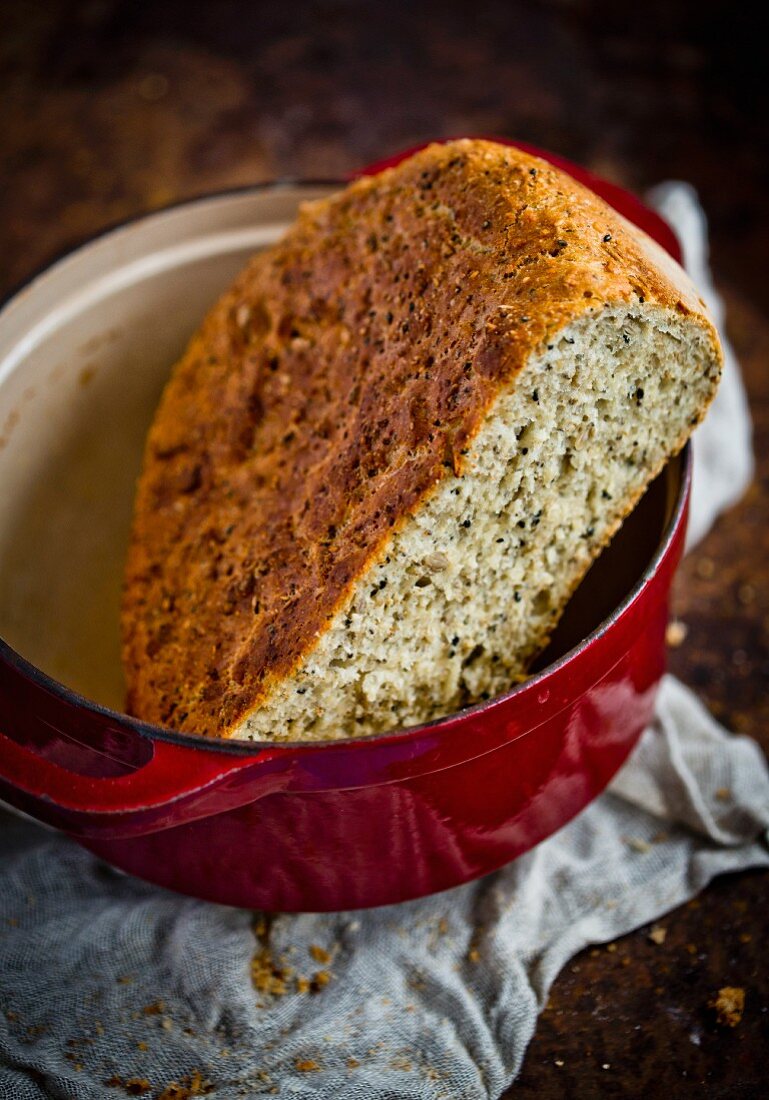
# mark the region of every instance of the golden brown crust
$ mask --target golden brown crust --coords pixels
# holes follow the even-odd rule
[[[123,603],[124,658],[130,711],[144,719],[209,735],[224,735],[310,652],[367,564],[384,550],[389,534],[449,472],[461,470],[464,452],[490,405],[532,355],[566,324],[608,302],[651,302],[702,315],[700,304],[650,262],[644,240],[597,198],[551,166],[516,150],[479,140],[431,146],[400,165],[306,208],[282,242],[255,258],[210,313],[172,374],[149,436],[137,499]]]

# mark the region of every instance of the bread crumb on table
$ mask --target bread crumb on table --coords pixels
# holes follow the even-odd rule
[[[715,575],[716,569],[714,561],[708,557],[702,557],[697,563],[695,569],[697,576],[703,579],[710,579]]]
[[[748,606],[752,605],[756,597],[756,589],[751,583],[744,583],[738,588],[737,595],[738,601],[744,606]]]
[[[672,648],[678,648],[685,640],[688,633],[688,626],[683,622],[679,620],[673,620],[667,625],[665,638],[668,646]]]
[[[667,929],[661,926],[655,926],[650,931],[648,935],[649,940],[656,945],[660,945],[664,944],[667,934]]]
[[[735,1028],[740,1022],[743,1015],[745,1003],[745,990],[741,987],[727,987],[720,988],[717,994],[709,1003],[709,1007],[715,1010],[717,1022],[720,1026]]]

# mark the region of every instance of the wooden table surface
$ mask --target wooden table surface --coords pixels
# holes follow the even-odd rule
[[[369,160],[430,137],[474,133],[507,134],[560,152],[638,190],[662,178],[686,178],[697,186],[710,219],[714,270],[729,305],[729,330],[743,364],[755,421],[758,472],[751,491],[684,563],[676,587],[675,609],[689,633],[669,657],[673,671],[696,688],[720,721],[769,747],[769,371],[769,306],[766,130],[767,92],[763,54],[747,19],[722,25],[722,5],[702,1],[697,6],[649,0],[639,7],[583,0],[404,5],[338,0],[334,3],[174,0],[156,5],[129,0],[42,1],[3,6],[0,54],[2,76],[0,282],[5,291],[64,248],[113,222],[190,195],[278,176],[336,177]],[[749,873],[716,881],[701,897],[664,918],[665,943],[652,943],[646,929],[575,958],[558,979],[511,1097],[754,1097],[769,1081],[769,970],[765,945],[769,874]],[[717,1026],[707,1001],[725,984],[746,989],[745,1017],[734,1030]]]

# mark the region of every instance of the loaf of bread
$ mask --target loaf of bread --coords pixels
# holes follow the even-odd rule
[[[395,167],[305,207],[282,241],[258,255],[209,313],[170,378],[148,438],[128,560],[123,611],[124,659],[130,712],[146,720],[203,735],[277,741],[350,737],[423,722],[504,691],[524,676],[587,568],[668,458],[681,448],[712,398],[722,365],[718,339],[704,306],[684,274],[661,249],[588,191],[548,163],[492,142],[458,141],[429,147]]]

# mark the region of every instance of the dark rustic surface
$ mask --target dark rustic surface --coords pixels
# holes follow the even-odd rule
[[[768,89],[764,56],[747,17],[723,25],[725,5],[648,2],[637,6],[582,0],[403,5],[338,0],[332,3],[89,0],[41,0],[37,5],[3,5],[0,53],[2,76],[0,282],[6,290],[64,247],[117,220],[189,195],[280,175],[336,177],[364,162],[428,137],[480,132],[507,134],[551,148],[639,189],[661,178],[687,178],[697,186],[711,220],[714,268],[730,305],[730,330],[743,363],[755,417],[759,475],[747,498],[724,519],[682,567],[674,605],[689,634],[671,654],[672,670],[698,689],[720,721],[769,745],[769,509],[769,325],[761,315],[769,303],[766,128]],[[645,930],[575,958],[558,979],[513,1094],[524,1097],[754,1097],[764,1092],[769,1078],[769,970],[764,946],[769,876],[757,873],[720,880],[700,898],[662,920],[667,938],[656,945]],[[734,1030],[717,1026],[707,1002],[724,984],[745,987],[747,999],[743,1021]]]

